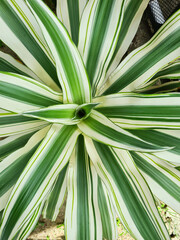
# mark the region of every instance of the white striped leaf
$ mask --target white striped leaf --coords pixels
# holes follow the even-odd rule
[[[59,79],[62,87],[63,93],[63,99],[64,103],[74,103],[78,104],[89,103],[91,100],[91,89],[90,85],[84,64],[78,51],[76,47],[70,38],[62,24],[58,20],[46,5],[42,1],[38,0],[30,0],[32,1],[27,0],[27,1],[34,13],[40,25],[48,45],[52,52],[56,62],[56,66]]]
[[[180,172],[174,168],[169,166],[166,162],[156,157],[149,154],[132,152],[131,154],[137,166],[141,171],[152,191],[155,195],[173,209],[178,213],[180,213]]]
[[[68,125],[75,124],[79,121],[78,120],[74,120],[75,116],[75,113],[78,106],[77,104],[63,104],[59,105],[54,105],[46,108],[42,108],[38,110],[25,112],[24,111],[23,115],[39,119],[54,123],[59,123]]]
[[[60,173],[56,180],[51,192],[50,193],[45,203],[45,205],[43,211],[43,217],[46,218],[50,219],[52,221],[56,221],[56,219],[59,213],[61,207],[65,199],[67,191],[67,172],[68,164],[67,164]]]
[[[72,39],[77,46],[78,40],[79,30],[80,20],[85,6],[88,0],[57,0],[56,3],[57,4],[56,9],[57,15],[60,20],[64,25],[68,31]]]
[[[59,123],[67,125],[72,125],[76,124],[81,120],[84,118],[87,118],[90,113],[91,109],[95,107],[98,104],[90,103],[88,104],[83,104],[78,106],[77,104],[64,104],[51,106],[46,108],[42,108],[38,110],[25,112],[24,111],[23,115],[40,119],[54,123]]]
[[[45,85],[30,78],[16,74],[3,72],[0,72],[0,102],[1,108],[18,113],[29,110],[37,109],[41,107],[46,107],[51,105],[60,104],[62,99],[62,95],[59,93],[54,91]]]
[[[53,185],[59,173],[64,167],[67,163],[75,145],[77,137],[79,133],[76,126],[63,126],[54,124],[51,128],[46,136],[35,153],[29,161],[14,187],[10,197],[3,214],[0,230],[0,237],[3,239],[9,239],[13,238],[32,214],[33,212],[46,197]]]
[[[20,74],[25,76],[30,77],[36,80],[40,81],[40,80],[31,70],[21,63],[19,62],[10,55],[0,51],[0,71],[6,72],[10,72]]]
[[[95,95],[98,86],[104,79],[107,68],[114,52],[120,31],[121,27],[124,10],[125,0],[106,0],[102,1],[94,0],[89,0],[84,10],[81,21],[79,33],[79,41],[78,48],[84,61],[93,89],[93,95]]]
[[[13,189],[13,187],[12,187],[4,193],[0,198],[0,211],[4,210],[5,207],[7,203],[11,193]]]
[[[137,92],[144,94],[162,93],[173,92],[177,92],[180,88],[180,81],[170,81],[168,82],[152,86],[149,86],[138,90]]]
[[[166,151],[153,153],[154,155],[171,163],[173,163],[180,164],[180,130],[169,130],[163,129],[161,130],[129,130],[129,132],[138,137],[139,137],[145,141],[147,141],[153,144],[157,144],[161,146],[163,146],[168,143],[168,145],[172,147],[172,148]]]
[[[15,239],[22,240],[26,240],[29,236],[30,234],[34,229],[38,221],[41,214],[44,203],[44,200],[43,202],[39,204],[39,205],[34,211],[30,217],[23,225],[21,229],[17,234],[15,238]]]
[[[118,215],[122,223],[132,236],[139,240],[150,239],[158,239],[156,240],[170,239],[169,235],[155,205],[154,199],[151,193],[147,184],[142,176],[138,170],[131,156],[128,152],[124,150],[114,149],[100,143],[94,142],[89,138],[86,138],[86,145],[88,153],[95,167],[98,174],[108,189],[111,195],[111,198],[116,209]]]
[[[78,124],[79,129],[86,135],[99,142],[101,142],[114,147],[123,149],[147,152],[151,152],[162,151],[167,149],[165,144],[163,147],[158,146],[158,144],[154,145],[155,144],[148,143],[148,141],[141,140],[141,138],[136,137],[125,130],[119,127],[112,122],[102,114],[94,110],[93,109],[89,117],[82,121]]]
[[[1,26],[0,39],[8,45],[20,58],[40,79],[49,86],[56,90],[60,89],[59,88],[59,83],[56,72],[54,61],[51,56],[51,54],[42,34],[42,32],[35,18],[32,13],[23,0],[1,0],[0,11],[0,24]]]
[[[98,240],[102,239],[102,229],[100,213],[98,205],[98,178],[97,174],[89,160],[85,147],[84,142],[83,136],[81,134],[78,139],[76,147],[73,153],[69,164],[67,185],[68,187],[68,193],[66,206],[65,221],[65,232],[66,240],[77,240],[81,239],[92,240]]]
[[[139,88],[142,88],[156,73],[160,71],[165,67],[171,62],[179,57],[180,57],[180,9],[166,22],[152,38],[151,40],[142,46],[137,49],[133,51],[122,61],[118,67],[109,77],[99,92],[99,94],[109,94],[114,93],[120,91],[134,91]]]
[[[0,161],[8,155],[18,149],[24,146],[32,135],[35,133],[33,132],[26,134],[20,134],[13,136],[8,137],[0,141]]]
[[[122,26],[119,35],[117,43],[111,62],[110,62],[108,71],[106,75],[107,76],[119,65],[120,61],[130,45],[136,33],[138,28],[145,9],[147,8],[148,2],[147,0],[135,0],[137,1],[131,0],[127,0],[126,2],[124,15],[122,23]]]
[[[119,94],[114,94],[100,97],[94,100],[94,102],[101,102],[96,108],[97,111],[103,114],[121,127],[126,128],[136,128],[134,129],[141,128],[180,128],[180,93],[158,94],[148,95],[129,93],[117,93]]]
[[[160,71],[155,74],[151,80],[152,82],[152,80],[161,79],[180,79],[180,59],[177,60],[171,63]]]
[[[23,170],[34,153],[42,140],[45,136],[49,128],[50,127],[47,127],[43,129],[34,134],[32,137],[30,137],[27,143],[24,143],[24,146],[16,150],[5,158],[4,158],[2,162],[0,162],[0,197],[1,197],[7,193],[14,185],[18,179]],[[1,201],[0,203],[0,209],[1,207]]]
[[[5,137],[13,135],[30,133],[40,129],[48,125],[49,123],[40,120],[36,120],[33,118],[27,117],[17,114],[6,114],[0,116],[0,137]]]
[[[103,237],[107,240],[116,240],[117,238],[117,230],[116,215],[115,211],[110,195],[107,190],[107,189],[104,184],[101,180],[102,179],[98,178],[98,203],[100,211],[102,224],[103,233]]]

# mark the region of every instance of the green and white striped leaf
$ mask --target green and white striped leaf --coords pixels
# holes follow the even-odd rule
[[[40,81],[40,80],[31,70],[21,63],[19,62],[10,55],[0,51],[0,71],[6,72],[10,72],[20,74],[25,76],[30,77],[36,80]]]
[[[94,100],[101,103],[96,108],[96,110],[112,120],[116,124],[123,128],[175,128],[180,129],[180,93],[159,94],[147,95],[131,93],[119,93],[100,97]]]
[[[29,236],[30,234],[34,229],[35,228],[41,214],[44,203],[44,200],[43,202],[39,204],[39,205],[34,211],[32,214],[32,215],[23,225],[20,231],[17,235],[16,238],[19,240],[26,240]]]
[[[30,78],[12,73],[0,72],[0,102],[1,108],[18,113],[25,111],[31,110],[38,109],[41,107],[46,107],[51,105],[60,104],[62,99],[62,95],[59,93],[54,91],[48,87]]]
[[[78,139],[76,147],[73,153],[69,164],[68,175],[68,194],[66,206],[65,221],[65,235],[67,240],[77,240],[82,239],[91,240],[97,240],[102,239],[102,229],[100,213],[98,205],[98,177],[96,172],[94,168],[90,162],[85,148],[83,136],[81,134]]]
[[[0,141],[0,161],[8,155],[18,149],[24,146],[32,135],[35,133],[33,132],[26,134],[20,134],[13,136],[11,136]]]
[[[3,239],[9,239],[13,238],[32,214],[33,212],[46,197],[53,185],[58,175],[67,163],[75,145],[77,137],[79,133],[76,126],[63,126],[54,124],[51,128],[39,147],[26,166],[26,167],[19,178],[15,186],[4,211],[0,229],[0,237]]]
[[[45,108],[42,108],[38,110],[25,112],[24,111],[23,115],[39,119],[54,123],[59,123],[68,125],[75,124],[80,121],[75,119],[74,120],[75,116],[76,110],[78,106],[77,104],[62,104],[60,105],[56,105]]]
[[[124,10],[125,0],[106,0],[102,1],[94,0],[90,0],[87,4],[84,10],[81,21],[79,33],[79,41],[78,48],[84,61],[91,83],[93,90],[93,95],[95,95],[98,86],[103,82],[107,68],[114,52],[120,31],[121,27]]]
[[[59,213],[61,207],[65,199],[67,191],[67,172],[68,164],[67,164],[60,173],[56,180],[51,192],[50,193],[45,204],[43,211],[43,217],[46,218],[51,219],[51,221],[56,221],[56,219]]]
[[[78,51],[76,47],[70,38],[67,32],[63,26],[57,18],[43,2],[39,0],[30,0],[32,1],[26,0],[31,7],[40,25],[48,45],[52,52],[56,62],[56,66],[59,79],[62,87],[63,93],[63,103],[74,103],[78,104],[89,103],[91,100],[91,89],[90,85],[84,64]]]
[[[94,110],[92,110],[91,115],[86,119],[82,121],[78,124],[79,129],[83,132],[83,134],[88,136],[97,141],[113,147],[136,151],[147,152],[151,152],[162,151],[168,149],[164,146],[167,146],[167,144],[162,147],[158,146],[158,144],[154,145],[155,144],[150,144],[146,141],[141,140],[140,138],[136,137],[125,130],[119,127],[112,122],[106,117],[102,114]]]
[[[155,153],[155,152],[152,154],[162,159],[171,163],[178,164],[180,164],[180,130],[172,130],[160,129],[158,130],[128,130],[130,133],[140,138],[153,144],[157,144],[161,146],[165,146],[168,142],[168,145],[172,147],[172,148],[166,151],[158,152]]]
[[[2,198],[4,194],[5,196],[10,194],[6,192],[13,190],[11,188],[14,186],[20,175],[30,159],[36,150],[38,146],[47,133],[49,129],[49,127],[45,127],[45,128],[41,130],[36,133],[31,137],[29,139],[27,143],[25,142],[23,147],[20,148],[16,150],[5,158],[4,158],[2,162],[0,162],[0,197]],[[1,201],[0,203],[0,209],[1,207]]]
[[[4,210],[5,207],[7,203],[11,193],[13,189],[13,187],[12,187],[4,193],[0,198],[0,211]]]
[[[0,11],[0,24],[1,26],[0,39],[8,45],[33,72],[46,84],[51,87],[55,90],[59,90],[59,83],[56,72],[55,64],[53,59],[42,34],[42,32],[35,18],[30,10],[24,0],[1,0]]]
[[[166,162],[156,157],[149,154],[132,152],[131,154],[136,164],[141,171],[152,191],[156,196],[177,212],[180,213],[180,172],[174,168],[169,166]]]
[[[131,0],[127,0],[125,6],[125,10],[123,19],[122,24],[117,43],[111,62],[110,62],[108,71],[106,75],[110,75],[115,69],[119,64],[121,59],[128,49],[136,33],[138,28],[145,9],[147,8],[148,2],[147,0],[135,0],[137,1]]]
[[[152,38],[151,40],[142,46],[135,50],[130,53],[121,63],[118,67],[109,77],[99,92],[99,95],[102,94],[106,95],[120,91],[126,92],[133,91],[144,86],[156,73],[160,71],[165,67],[171,62],[176,59],[180,57],[180,9],[168,20]]]
[[[165,83],[152,86],[149,86],[138,90],[137,93],[140,92],[138,93],[147,94],[151,94],[155,93],[155,94],[159,93],[176,92],[180,89],[180,81],[170,81]]]
[[[34,120],[34,118],[27,117],[17,114],[8,114],[0,116],[0,137],[5,137],[14,135],[25,134],[38,130],[48,125],[49,123],[39,120]]]
[[[110,195],[107,190],[107,189],[104,184],[101,180],[102,179],[98,178],[98,203],[100,211],[102,224],[103,233],[103,237],[107,240],[117,240],[117,230],[116,215],[115,211]]]
[[[161,218],[155,204],[154,199],[152,195],[146,182],[138,170],[129,152],[124,150],[114,149],[100,143],[94,142],[89,138],[86,138],[86,145],[88,153],[95,167],[98,174],[107,187],[110,194],[117,213],[121,221],[125,227],[134,238],[139,240],[150,239],[158,239],[156,240],[170,239],[169,235]]]
[[[57,0],[56,2],[57,6],[56,7],[56,11],[57,15],[60,20],[64,25],[68,31],[72,39],[77,46],[78,42],[79,28],[81,16],[85,6],[88,1],[89,0]]]
[[[151,80],[152,81],[153,79],[153,81],[157,79],[180,79],[180,59],[177,60],[171,63],[160,71],[155,74]]]

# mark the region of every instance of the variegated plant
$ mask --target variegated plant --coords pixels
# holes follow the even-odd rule
[[[170,239],[169,235],[155,205],[153,194],[180,213],[180,189],[179,185],[180,175],[178,169],[180,162],[180,94],[175,92],[168,93],[180,85],[178,81],[156,86],[152,85],[160,78],[180,79],[180,11],[176,12],[147,43],[131,53],[121,61],[135,34],[148,1],[140,0],[57,0],[57,13],[59,20],[41,0],[0,0],[0,39],[16,53],[24,64],[18,62],[7,54],[0,52],[0,137],[8,137],[0,142],[0,209],[1,213],[0,240],[26,239],[35,226],[41,213],[45,217],[55,220],[67,193],[65,220],[65,235],[67,240],[100,240],[104,238],[110,240],[117,239],[116,216],[120,218],[125,227],[135,239],[154,240]]]

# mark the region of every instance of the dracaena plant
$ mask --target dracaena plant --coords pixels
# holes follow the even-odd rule
[[[0,0],[0,39],[19,56],[24,65],[5,53],[0,52],[0,137],[6,137],[0,143],[0,209],[1,213],[0,240],[26,239],[35,226],[41,213],[54,221],[67,194],[65,218],[65,235],[67,240],[99,240],[103,238],[110,240],[117,239],[116,216],[120,218],[124,226],[135,239],[154,240],[170,239],[168,232],[157,210],[154,199],[154,195],[180,213],[179,168],[180,163],[180,94],[175,92],[167,92],[180,86],[177,81],[160,85],[152,85],[160,78],[180,78],[180,11],[176,12],[147,43],[123,57],[127,50],[135,34],[148,1],[142,0],[57,0],[57,16],[40,0]]]

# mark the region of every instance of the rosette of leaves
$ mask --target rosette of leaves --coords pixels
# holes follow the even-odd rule
[[[153,84],[160,78],[180,78],[180,11],[176,12],[147,43],[132,52],[128,56],[124,56],[135,34],[148,1],[144,0],[73,0],[57,0],[57,16],[40,0],[0,0],[0,39],[17,54],[24,64],[18,62],[10,56],[2,52],[0,54],[0,136],[5,138],[0,143],[0,208],[1,214],[0,235],[2,240],[13,239],[26,239],[35,226],[41,213],[47,218],[55,220],[66,195],[67,199],[65,217],[65,237],[70,240],[84,240],[117,239],[116,216],[118,216],[127,230],[136,239],[155,240],[170,239],[169,235],[155,205],[154,194],[178,212],[180,207],[179,174],[178,168],[180,161],[180,94],[169,90],[175,89],[179,86],[177,81],[154,87]]]

